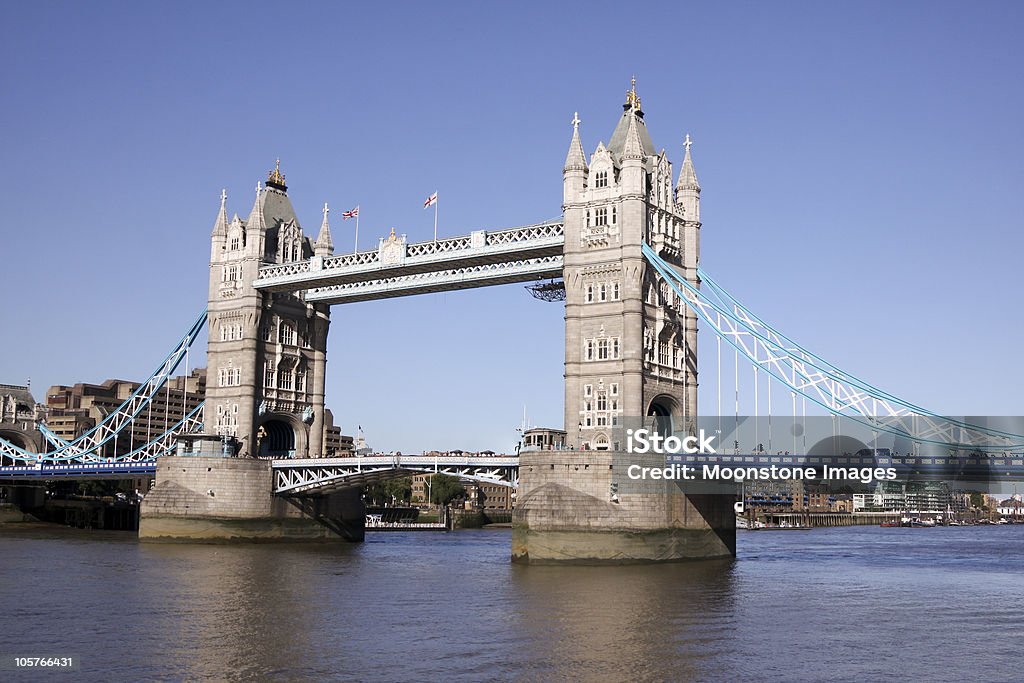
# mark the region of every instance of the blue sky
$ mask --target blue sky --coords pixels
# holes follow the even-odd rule
[[[397,3],[375,6],[334,3],[37,3],[7,4],[0,39],[3,148],[0,181],[5,217],[2,229],[3,333],[0,337],[0,382],[21,383],[30,376],[38,400],[50,384],[146,377],[205,304],[209,239],[221,188],[227,188],[229,211],[247,215],[255,187],[280,156],[303,228],[315,234],[324,200],[336,209],[332,228],[339,251],[351,249],[351,222],[341,223],[339,211],[361,205],[360,241],[367,247],[394,226],[414,238],[431,236],[432,216],[421,201],[438,189],[442,236],[560,216],[561,170],[576,110],[587,152],[610,136],[633,72],[653,138],[678,166],[687,131],[703,191],[702,265],[754,311],[829,360],[909,400],[949,414],[1020,414],[1022,320],[1018,301],[1024,142],[1022,85],[1024,10],[1019,3],[643,3]],[[520,285],[333,308],[327,401],[347,433],[361,423],[375,448],[414,451],[433,448],[509,449],[525,403],[534,422],[560,425],[562,405],[562,309],[530,299]],[[714,347],[704,339],[703,411],[713,408]]]

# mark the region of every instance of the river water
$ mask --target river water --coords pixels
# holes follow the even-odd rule
[[[1024,526],[993,527],[916,529],[853,527],[784,532],[740,532],[738,560],[630,567],[526,567],[509,564],[510,531],[375,533],[360,545],[163,545],[138,543],[132,534],[34,527],[0,530],[0,655],[75,655],[81,668],[73,672],[0,672],[0,680],[133,680],[569,681],[908,680],[945,681],[1018,679],[1024,669]]]

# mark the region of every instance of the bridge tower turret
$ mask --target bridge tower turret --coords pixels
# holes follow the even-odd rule
[[[239,456],[316,457],[323,455],[326,346],[330,312],[328,305],[305,303],[303,293],[262,293],[252,286],[262,265],[289,263],[331,253],[330,236],[323,226],[318,246],[303,233],[287,193],[287,185],[278,165],[263,186],[258,184],[254,203],[248,218],[227,220],[224,193],[212,237],[209,294],[208,379],[205,412],[205,433],[235,437]]]

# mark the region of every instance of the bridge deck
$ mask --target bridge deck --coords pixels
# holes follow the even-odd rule
[[[514,487],[518,484],[518,457],[460,456],[423,456],[385,455],[378,456],[313,459],[289,459],[273,461],[274,477],[274,492],[283,495],[321,495],[337,490],[415,474],[441,473],[462,478]]]
[[[60,479],[131,478],[146,476],[155,476],[157,467],[155,461],[143,462],[81,463],[6,466],[0,467],[0,481],[40,481]]]

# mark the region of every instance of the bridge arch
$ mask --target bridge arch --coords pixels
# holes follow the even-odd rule
[[[648,425],[660,435],[667,436],[672,434],[674,428],[673,417],[679,414],[679,400],[667,394],[657,394],[649,404],[646,413],[647,417],[654,419],[647,421]]]
[[[282,413],[272,413],[265,416],[261,421],[259,427],[264,431],[260,441],[258,457],[266,457],[278,459],[296,457],[306,457],[308,450],[308,442],[306,426],[294,415]]]
[[[17,428],[0,428],[0,439],[7,442],[20,449],[31,452],[41,452],[41,446],[37,431],[30,432]],[[7,455],[0,455],[0,465],[19,465],[23,463]]]

